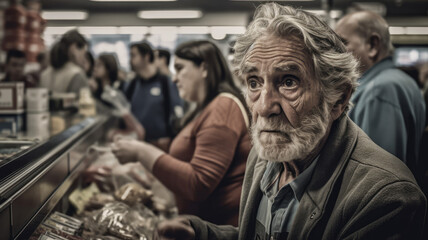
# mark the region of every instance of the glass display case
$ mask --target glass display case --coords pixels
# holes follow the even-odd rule
[[[104,142],[106,130],[116,124],[115,118],[106,116],[98,116],[91,118],[78,118],[68,119],[64,130],[51,136],[47,139],[42,141],[32,141],[14,140],[0,141],[0,152],[1,156],[0,167],[0,239],[27,239],[64,196],[81,173],[89,164],[92,160],[90,154],[85,153],[90,146]]]

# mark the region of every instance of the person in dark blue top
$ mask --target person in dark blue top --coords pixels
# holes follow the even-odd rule
[[[134,79],[124,86],[124,91],[131,105],[131,113],[135,116],[145,129],[146,134],[144,140],[151,142],[167,141],[174,135],[173,124],[175,118],[182,116],[182,102],[178,94],[177,88],[167,76],[161,74],[154,63],[154,54],[150,45],[144,42],[131,44],[131,66],[136,75]]]
[[[336,26],[336,31],[344,40],[348,51],[352,51],[354,55],[359,61],[359,69],[362,75],[359,81],[359,86],[351,99],[355,105],[349,114],[350,118],[367,133],[374,142],[406,163],[418,179],[418,161],[419,147],[425,123],[425,104],[421,92],[413,79],[402,71],[395,67],[390,56],[393,50],[386,21],[380,15],[367,11],[362,11],[349,14],[340,20]]]

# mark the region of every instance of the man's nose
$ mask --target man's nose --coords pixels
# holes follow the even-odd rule
[[[264,117],[270,117],[274,115],[279,115],[281,112],[281,106],[280,104],[281,96],[279,92],[271,87],[266,87],[261,90],[259,101],[259,104],[257,104],[257,109],[259,116]]]

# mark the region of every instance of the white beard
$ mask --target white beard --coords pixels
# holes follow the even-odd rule
[[[251,130],[253,145],[258,152],[260,158],[270,161],[277,162],[289,162],[293,160],[301,160],[306,158],[320,142],[323,137],[325,136],[329,122],[328,106],[324,103],[310,112],[301,119],[300,126],[296,128],[294,128],[283,119],[284,115],[277,116],[269,118],[258,118],[257,122],[253,123]],[[266,129],[279,131],[283,134],[265,133],[261,137],[261,130],[266,130]]]

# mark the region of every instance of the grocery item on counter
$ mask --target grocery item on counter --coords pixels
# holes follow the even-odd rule
[[[24,82],[0,82],[0,112],[7,114],[20,110],[24,110]]]
[[[88,187],[81,189],[83,188],[78,188],[73,191],[69,196],[69,200],[72,205],[76,208],[77,214],[81,214],[85,208],[86,203],[96,194],[101,192],[100,191],[95,183],[91,183]]]
[[[115,197],[110,194],[106,193],[96,193],[98,194],[94,194],[85,205],[85,210],[96,210],[101,208],[107,204],[115,201]]]
[[[95,116],[96,114],[96,104],[94,99],[92,98],[90,89],[88,88],[83,88],[81,89],[80,90],[80,97],[78,102],[79,106],[79,114],[84,116],[87,117]]]
[[[27,112],[45,112],[49,111],[49,98],[48,89],[46,88],[27,88],[26,91],[26,106]]]
[[[54,212],[49,218],[53,220],[54,221],[71,228],[80,230],[83,226],[83,221],[80,220],[64,214],[58,212]]]
[[[43,226],[44,225],[51,228],[56,229],[70,235],[77,235],[78,233],[78,229],[75,229],[69,226],[64,225],[49,218],[45,221],[43,222]]]
[[[63,237],[59,239],[76,240],[81,240],[86,239],[79,236],[70,235],[63,232],[57,229],[52,228],[42,224],[38,226],[38,227],[34,232],[29,239],[30,240],[38,240],[44,235],[46,235],[52,237],[51,233],[52,234],[54,234],[61,237]]]
[[[65,93],[53,92],[49,98],[49,107],[50,111],[73,111],[77,109],[77,104],[76,99],[77,97],[75,93]]]
[[[67,239],[60,236],[51,232],[47,232],[43,234],[37,239],[42,240],[67,240]]]
[[[131,206],[137,203],[142,203],[146,205],[151,205],[152,203],[153,192],[149,190],[143,188],[140,184],[131,182],[126,184],[122,186],[116,191],[115,191],[114,195],[116,199],[125,203]]]
[[[147,239],[147,236],[152,236],[158,218],[148,209],[141,205],[132,207],[132,208],[125,204],[120,202],[107,203],[101,210],[96,211],[85,220],[85,228],[96,235],[114,236],[120,239]]]
[[[27,132],[27,136],[30,137],[36,138],[41,140],[46,139],[50,136],[50,130],[49,126],[50,122],[50,116],[49,112],[45,112],[33,113],[27,112],[27,122],[26,126]]]

